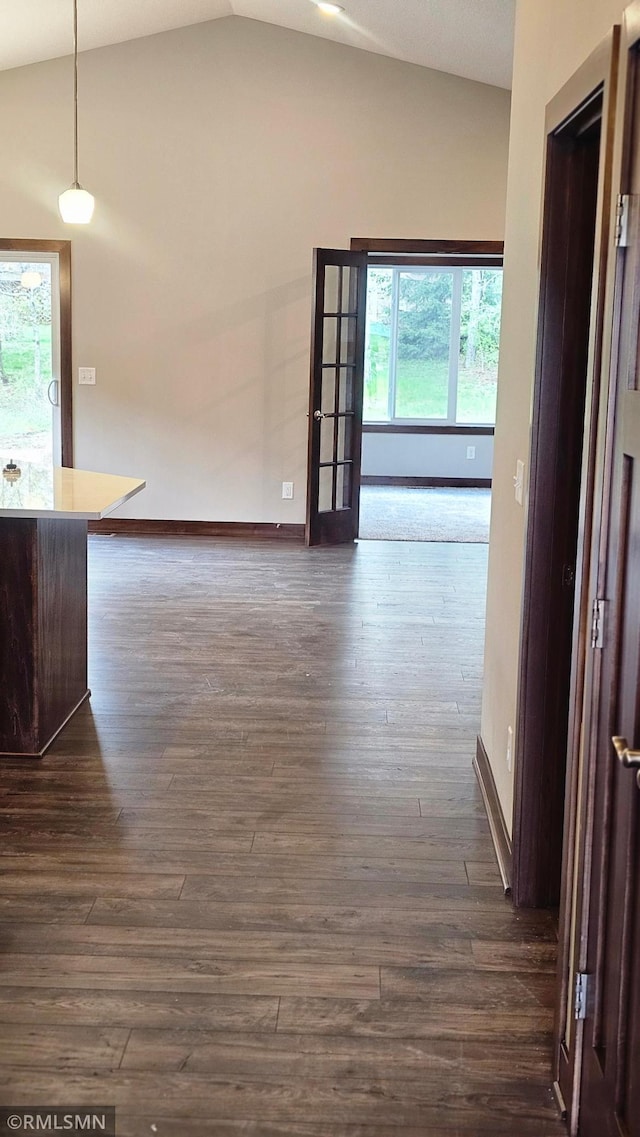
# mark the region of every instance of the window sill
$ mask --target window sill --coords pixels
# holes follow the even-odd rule
[[[448,424],[444,425],[412,423],[365,422],[362,428],[364,433],[411,434],[451,435],[468,436],[493,436],[495,432],[495,427],[486,425]]]

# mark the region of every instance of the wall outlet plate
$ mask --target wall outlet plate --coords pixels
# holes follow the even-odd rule
[[[476,448],[473,444],[466,447],[466,456],[468,460],[473,460],[476,456]]]
[[[294,495],[294,482],[282,482],[282,498],[288,500],[293,499]]]
[[[82,385],[96,385],[96,369],[92,367],[78,367],[78,383]]]

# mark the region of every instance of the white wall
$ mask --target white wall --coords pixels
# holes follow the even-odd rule
[[[72,69],[70,57],[0,73],[0,208],[3,237],[73,238],[75,364],[97,367],[97,387],[75,387],[76,465],[143,476],[149,488],[121,510],[122,515],[158,518],[301,522],[305,493],[311,250],[314,245],[346,247],[353,236],[502,240],[509,110],[508,92],[254,21],[229,18],[81,54],[80,61],[80,178],[97,197],[95,220],[87,230],[67,230],[56,217],[57,194],[71,182]],[[295,501],[281,501],[280,481],[295,481]]]
[[[535,356],[543,171],[545,107],[622,15],[619,0],[518,0],[509,166],[499,382],[494,457],[484,690],[481,733],[493,771],[506,822],[511,826],[513,803],[513,774],[506,765],[507,730],[516,720],[519,637],[524,557],[525,510],[514,501],[513,478],[518,457],[528,463]]]
[[[488,479],[492,477],[493,437],[488,435],[418,434],[371,433],[363,433],[361,470],[363,475],[424,477],[460,479]],[[475,459],[467,459],[467,450],[469,446],[475,447]]]

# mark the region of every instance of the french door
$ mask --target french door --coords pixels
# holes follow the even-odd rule
[[[623,35],[619,136],[622,145],[620,186],[622,218],[616,314],[615,400],[611,415],[612,471],[606,565],[606,599],[608,611],[603,634],[601,704],[593,778],[593,806],[587,839],[591,867],[586,940],[585,997],[582,1012],[585,1018],[578,1131],[582,1137],[640,1137],[640,786],[640,578],[640,364],[638,327],[640,318],[640,3],[627,11]]]
[[[311,343],[311,380],[310,384],[306,540],[308,545],[352,542],[358,535],[366,306],[367,253],[325,249],[314,249],[314,302]]]
[[[71,391],[69,269],[69,242],[22,241],[12,240],[0,243],[0,456],[5,462],[15,458],[18,462],[52,465],[71,465]]]

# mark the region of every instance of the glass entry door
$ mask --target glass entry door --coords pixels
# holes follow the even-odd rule
[[[314,252],[314,272],[315,304],[312,330],[309,426],[309,468],[306,536],[307,545],[352,542],[358,534],[365,331],[367,258],[364,253],[316,248]]]
[[[58,253],[10,252],[0,249],[0,455],[6,462],[10,459],[60,465],[62,461],[60,314],[60,270]]]

